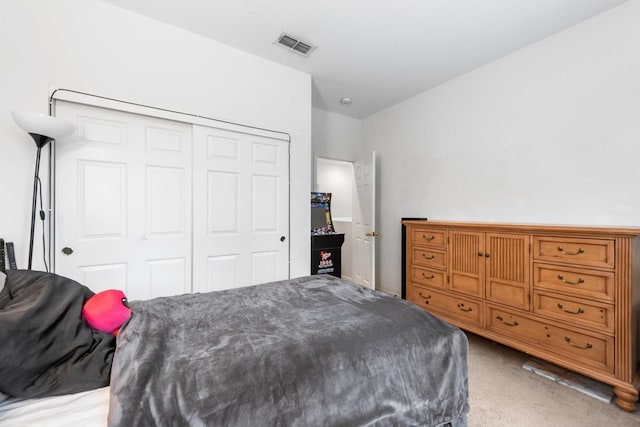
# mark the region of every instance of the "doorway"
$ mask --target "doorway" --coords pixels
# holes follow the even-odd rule
[[[374,151],[353,162],[319,157],[315,157],[315,191],[332,193],[331,209],[333,222],[336,232],[345,234],[345,242],[342,247],[342,277],[372,289],[376,289],[376,259],[375,238],[378,234],[375,230],[375,174],[376,155]]]
[[[348,280],[354,280],[353,257],[353,235],[352,231],[353,221],[353,199],[355,185],[353,167],[353,162],[316,157],[315,191],[332,193],[331,206],[332,221],[336,232],[345,234],[345,239],[342,249],[342,277]]]

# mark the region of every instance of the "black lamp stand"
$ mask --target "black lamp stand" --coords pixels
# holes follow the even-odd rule
[[[33,247],[34,239],[34,234],[36,211],[38,190],[39,172],[41,153],[42,148],[54,139],[53,138],[35,133],[29,133],[36,143],[37,149],[33,187],[32,208],[31,217],[30,236],[28,260],[28,270],[32,268]]]

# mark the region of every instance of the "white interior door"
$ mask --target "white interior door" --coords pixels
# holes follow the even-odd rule
[[[75,124],[77,129],[73,136],[55,142],[55,271],[88,286],[95,292],[110,288],[122,289],[131,300],[191,292],[191,154],[192,137],[190,124],[68,102],[56,101],[56,115]]]
[[[377,234],[375,230],[376,221],[375,216],[375,151],[369,155],[353,163],[356,189],[356,198],[354,210],[354,237],[355,241],[354,248],[354,278],[355,282],[375,290],[375,271],[376,267],[375,256],[375,238]]]
[[[194,170],[193,174],[194,202],[194,257],[193,261],[194,291],[204,292],[256,284],[289,278],[289,142],[251,134],[195,125],[194,130]]]

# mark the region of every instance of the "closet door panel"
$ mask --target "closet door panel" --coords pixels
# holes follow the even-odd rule
[[[256,251],[251,254],[251,283],[255,284],[264,283],[281,280],[278,275],[278,266],[280,263],[280,256],[279,252],[274,250],[275,251],[266,251],[260,252]]]
[[[173,168],[153,166],[146,166],[146,201],[145,206],[146,210],[145,233],[146,237],[159,237],[172,235],[177,236],[186,236],[185,227],[187,223],[186,213],[190,211],[188,204],[189,196],[185,191],[190,187],[186,184],[190,178],[186,176],[185,168]]]
[[[178,293],[188,293],[191,285],[185,282],[185,277],[187,277],[186,271],[189,266],[186,264],[187,258],[185,257],[170,259],[158,259],[147,262],[147,281],[150,285],[150,289],[151,297],[171,295]],[[178,291],[185,290],[182,292]]]
[[[229,255],[215,256],[211,256],[207,257],[207,268],[206,275],[207,290],[224,289],[239,287],[239,254],[227,254]]]
[[[191,292],[191,125],[142,115],[56,100],[56,115],[75,124],[78,130],[70,137],[56,141],[55,148],[55,266],[56,273],[72,278],[90,287],[94,292],[114,288],[122,289],[131,300]]]
[[[126,187],[127,179],[127,165],[123,163],[79,160],[77,170],[78,195],[77,202],[78,216],[80,229],[79,233],[84,239],[115,238],[120,238],[127,235],[127,191]]]
[[[238,220],[240,200],[240,193],[239,189],[240,181],[240,177],[238,172],[215,171],[207,171],[207,230],[210,235],[216,234],[233,233],[238,233]]]
[[[264,137],[195,125],[194,130],[194,160],[193,164],[194,212],[194,291],[210,291],[251,285],[288,278],[288,143]]]

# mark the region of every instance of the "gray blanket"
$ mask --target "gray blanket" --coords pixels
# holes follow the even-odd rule
[[[119,334],[112,370],[109,426],[343,426],[436,425],[450,421],[463,423],[468,407],[467,371],[467,339],[461,331],[405,301],[329,276],[321,275],[225,291],[169,297],[131,303],[132,317]]]

